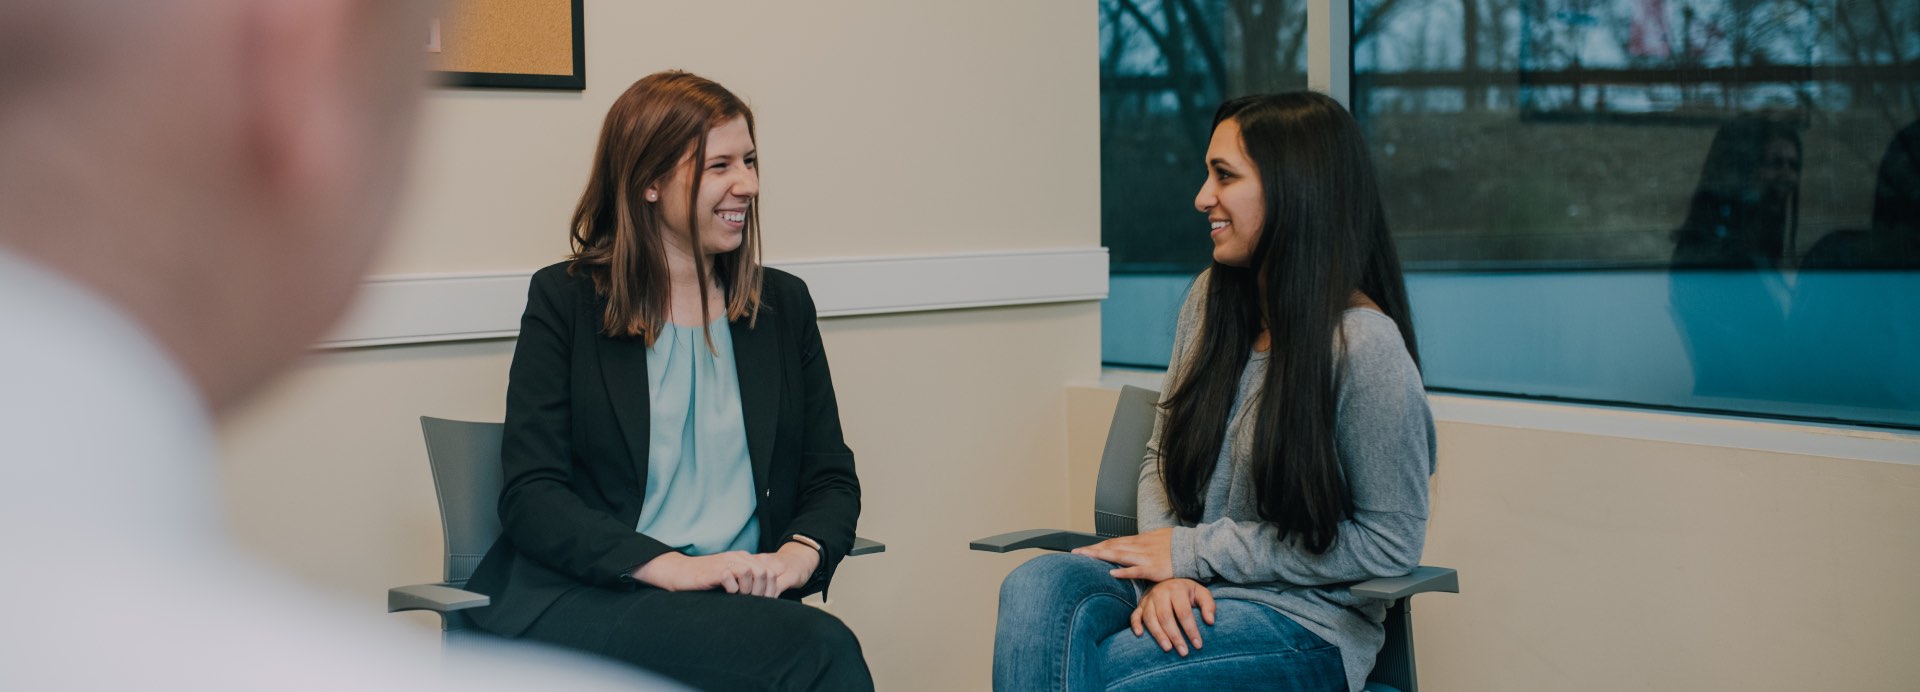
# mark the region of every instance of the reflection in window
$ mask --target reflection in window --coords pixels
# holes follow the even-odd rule
[[[1920,5],[1909,0],[1355,0],[1353,109],[1367,128],[1416,306],[1430,387],[1920,427],[1920,185],[1914,165],[1920,147]]]
[[[1195,273],[1209,260],[1205,221],[1192,209],[1192,197],[1205,173],[1201,161],[1211,134],[1211,117],[1216,106],[1230,95],[1305,88],[1306,17],[1304,0],[1104,0],[1100,1],[1102,182],[1103,243],[1112,249],[1116,273],[1171,271]]]
[[[1354,0],[1352,108],[1366,127],[1415,304],[1428,383],[1436,389],[1920,427],[1920,113],[1920,4],[1907,0]],[[1103,359],[1111,365],[1165,367],[1178,300],[1209,254],[1200,215],[1191,210],[1213,107],[1227,95],[1304,88],[1306,3],[1246,0],[1100,0],[1103,242],[1113,253],[1111,296],[1103,307]]]

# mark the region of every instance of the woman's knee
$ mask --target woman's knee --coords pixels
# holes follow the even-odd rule
[[[795,604],[790,608],[786,608],[776,625],[785,635],[792,648],[802,653],[803,657],[824,662],[861,657],[861,647],[855,634],[838,618],[827,612],[811,606]]]
[[[795,675],[788,676],[797,681],[804,681],[801,686],[807,689],[871,689],[871,679],[861,646],[855,634],[837,617],[813,607],[803,606],[785,617],[783,623],[791,637]]]
[[[828,612],[810,606],[805,608],[808,614],[803,618],[799,629],[807,639],[836,650],[850,650],[857,653],[859,649],[857,638],[845,623]]]
[[[1099,560],[1073,554],[1057,553],[1039,556],[1021,565],[1008,574],[1001,586],[1000,602],[1002,608],[1037,605],[1033,601],[1054,598],[1076,600],[1090,592],[1110,589],[1118,582],[1108,574],[1114,566]]]

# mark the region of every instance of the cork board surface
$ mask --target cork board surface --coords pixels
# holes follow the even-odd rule
[[[440,16],[440,52],[435,58],[435,68],[440,71],[548,75],[570,75],[573,71],[572,0],[446,0]]]

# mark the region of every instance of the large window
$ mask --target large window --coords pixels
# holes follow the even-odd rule
[[[1211,115],[1227,95],[1306,88],[1306,3],[1302,0],[1100,0],[1102,189],[1102,237],[1112,256],[1111,297],[1103,307],[1103,359],[1111,363],[1164,368],[1171,348],[1172,329],[1186,282],[1211,260],[1205,218],[1193,209],[1193,197],[1205,173],[1202,160],[1211,134]]]
[[[1920,426],[1920,222],[1920,124],[1920,4],[1905,0],[1361,0],[1355,4],[1353,106],[1366,127],[1413,287],[1431,387],[1809,418]]]
[[[1413,297],[1429,386],[1438,389],[1920,427],[1920,176],[1920,2],[1892,0],[1358,0],[1353,6],[1351,105],[1367,130]],[[1180,274],[1144,275],[1116,260],[1106,359],[1117,364],[1164,365],[1166,344],[1113,337],[1164,316],[1186,285]],[[1126,218],[1105,221],[1118,259],[1127,234],[1114,231]]]

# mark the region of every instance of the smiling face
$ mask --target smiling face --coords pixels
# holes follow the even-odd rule
[[[1230,118],[1221,122],[1214,131],[1207,153],[1207,177],[1195,199],[1195,208],[1209,218],[1214,261],[1230,266],[1247,267],[1252,265],[1254,252],[1258,245],[1264,222],[1265,194],[1259,172],[1245,152],[1238,122]]]
[[[693,177],[693,165],[701,166],[699,190],[694,202],[694,221],[698,230],[700,254],[709,256],[733,251],[741,246],[748,218],[758,194],[757,154],[753,138],[745,118],[739,117],[727,121],[709,131],[706,137],[704,160],[696,162],[689,157],[657,191],[666,230],[664,241],[670,251],[694,254],[688,246],[688,189]]]

